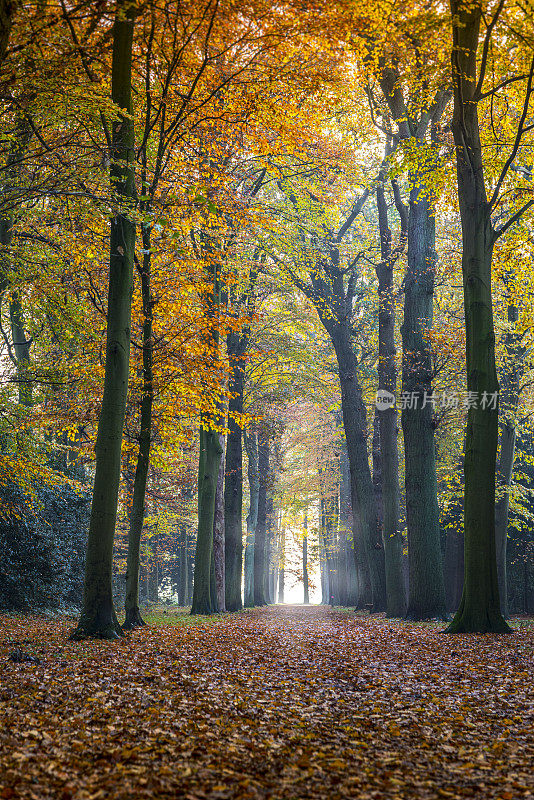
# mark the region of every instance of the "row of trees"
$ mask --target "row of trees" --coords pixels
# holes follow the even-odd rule
[[[318,530],[323,597],[414,619],[448,616],[443,560],[443,520],[459,535],[458,496],[464,491],[465,582],[451,631],[506,631],[506,551],[516,435],[529,427],[532,245],[527,229],[533,204],[528,153],[532,135],[533,44],[527,13],[518,2],[453,3],[450,12],[435,4],[392,12],[387,3],[370,3],[363,13],[339,0],[328,14],[298,4],[154,3],[119,2],[98,4],[38,3],[21,9],[6,3],[3,65],[1,270],[6,419],[2,424],[2,474],[26,486],[93,477],[83,608],[74,637],[122,635],[113,602],[113,549],[117,525],[127,528],[125,607],[127,628],[140,624],[139,583],[148,488],[155,514],[172,514],[182,537],[191,536],[179,506],[197,504],[192,612],[206,613],[273,601],[279,571],[284,499],[292,409],[308,409],[325,430],[324,408],[335,422],[327,456],[307,445],[317,456],[298,491],[308,530]],[[402,403],[374,408],[374,392],[396,395],[400,376]],[[192,569],[183,559],[181,599],[187,600]],[[442,402],[465,384],[469,403]],[[244,493],[249,501],[244,550]],[[193,479],[192,457],[198,457],[198,480]],[[497,367],[502,373],[499,413]],[[456,481],[460,461],[466,484]]]

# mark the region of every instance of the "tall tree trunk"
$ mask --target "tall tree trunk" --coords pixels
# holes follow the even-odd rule
[[[501,612],[504,617],[508,618],[507,557],[508,517],[509,513],[509,497],[512,480],[515,452],[516,430],[514,422],[510,419],[505,419],[500,426],[500,456],[497,469],[497,489],[499,493],[496,501],[495,512],[495,524],[496,550],[500,603]]]
[[[88,637],[115,638],[122,634],[115,613],[112,595],[112,574],[113,544],[116,521],[121,462],[121,450],[129,371],[132,284],[135,241],[135,224],[132,218],[135,199],[134,164],[134,125],[132,116],[131,85],[132,52],[135,6],[127,0],[119,0],[113,29],[112,82],[112,101],[126,113],[113,122],[110,176],[117,208],[111,221],[110,246],[110,261],[104,389],[96,443],[96,466],[87,549],[83,606],[78,626],[71,636],[76,639]]]
[[[356,568],[355,543],[354,523],[352,513],[349,464],[345,441],[342,441],[340,447],[340,475],[339,492],[340,526],[344,526],[347,544],[346,561],[346,570],[347,592],[346,600],[347,606],[355,606],[358,602],[358,584]]]
[[[214,518],[213,551],[216,591],[218,610],[220,613],[226,611],[225,598],[225,514],[224,491],[225,463],[225,440],[223,435],[219,435],[219,439],[222,451],[219,469],[217,484]]]
[[[309,586],[308,563],[308,538],[307,534],[308,528],[308,522],[307,513],[305,513],[304,522],[303,548],[302,553],[303,575],[304,601],[303,599],[304,604],[309,604]]]
[[[320,536],[320,566],[321,588],[321,605],[329,605],[329,575],[327,562],[323,539],[323,532],[321,529]]]
[[[405,228],[407,215],[408,264],[404,284],[405,291],[404,318],[401,330],[403,350],[402,383],[402,410],[401,417],[405,448],[405,475],[406,515],[408,535],[409,589],[407,617],[411,619],[447,618],[441,549],[435,454],[432,391],[432,353],[426,334],[432,323],[436,258],[435,245],[435,212],[431,200],[431,174],[436,165],[425,155],[428,162],[422,173],[415,171],[408,176],[411,189],[408,210],[402,201],[397,184],[393,184],[395,203],[401,219],[401,229]],[[414,117],[412,109],[408,110],[400,75],[396,67],[384,61],[381,65],[380,83],[384,98],[397,125],[399,140],[409,140],[412,147],[423,147],[428,154],[428,127],[433,142],[437,125],[450,101],[449,88],[438,88],[432,102]]]
[[[20,204],[24,195],[24,189],[21,183],[21,172],[25,153],[32,134],[31,120],[24,116],[17,116],[14,126],[15,134],[9,150],[5,170],[4,184],[0,196],[0,297],[5,292],[9,292],[9,311],[13,351],[9,353],[15,364],[18,386],[19,404],[28,408],[32,407],[32,385],[29,374],[31,340],[27,339],[25,330],[23,310],[19,294],[16,290],[9,291],[10,279],[9,272],[13,268],[12,261],[13,225],[20,208]]]
[[[267,546],[267,506],[268,484],[270,475],[269,436],[264,428],[260,427],[258,434],[258,467],[259,481],[257,525],[255,534],[254,557],[254,606],[268,605],[266,575],[268,551]]]
[[[375,611],[385,610],[385,578],[383,566],[383,546],[377,535],[375,498],[368,457],[366,435],[366,412],[357,378],[357,363],[351,344],[348,330],[341,326],[336,326],[331,334],[338,361],[342,400],[343,421],[346,439],[351,478],[351,492],[353,519],[359,519],[365,563],[370,579],[373,606]]]
[[[258,518],[259,482],[258,459],[258,441],[256,431],[245,432],[245,444],[248,460],[248,477],[250,500],[249,512],[247,516],[247,534],[245,554],[244,581],[245,585],[244,598],[245,607],[254,607],[254,564],[255,540]]]
[[[212,596],[212,569],[214,572],[213,553],[213,533],[215,510],[217,486],[222,450],[218,433],[213,430],[200,428],[200,437],[199,470],[198,483],[198,528],[195,558],[195,566],[193,590],[193,598],[191,614],[203,614],[207,615],[218,612],[217,596]]]
[[[402,537],[400,529],[400,504],[397,407],[394,402],[385,408],[377,407],[378,431],[382,493],[381,513],[382,519],[381,533],[384,546],[386,581],[386,617],[404,617],[406,605],[402,560]],[[381,260],[377,268],[379,304],[379,361],[378,365],[379,391],[395,397],[397,381],[395,334],[395,293],[393,269],[395,259],[392,246],[392,236],[388,221],[388,214],[383,181],[377,188],[377,203],[381,244]],[[404,222],[402,228],[404,233],[405,227]]]
[[[443,523],[446,529],[446,539],[444,563],[447,609],[455,613],[460,604],[463,588],[464,558],[463,513],[463,484],[462,486],[462,496],[450,506]],[[458,466],[458,472],[463,474],[464,456],[462,456],[461,462]]]
[[[462,263],[466,333],[467,388],[477,402],[469,408],[465,443],[464,560],[464,587],[460,606],[447,632],[506,632],[511,631],[501,613],[500,607],[495,538],[495,475],[498,429],[498,403],[490,400],[498,397],[498,385],[495,361],[495,339],[492,308],[491,271],[495,235],[491,223],[490,210],[485,185],[477,106],[477,52],[482,11],[479,2],[467,4],[462,0],[450,0],[453,19],[453,55],[454,109],[452,126],[455,139],[459,203],[462,228]],[[482,398],[491,398],[484,404]]]
[[[191,614],[213,614],[219,611],[217,574],[224,563],[224,542],[221,550],[216,550],[218,569],[216,569],[214,549],[214,530],[218,488],[221,489],[219,507],[222,508],[223,495],[219,478],[223,450],[219,435],[214,429],[224,423],[224,412],[221,400],[215,400],[215,411],[205,414],[201,424],[200,437],[198,493],[198,525],[192,607]],[[203,245],[206,262],[205,270],[207,279],[207,285],[202,297],[203,311],[211,323],[207,335],[207,343],[211,350],[213,368],[220,357],[220,311],[221,307],[220,252],[217,242],[211,239],[208,233],[204,232],[200,237]]]
[[[177,589],[178,601],[178,605],[182,607],[188,605],[189,593],[189,581],[188,558],[188,546],[187,525],[183,522],[179,522],[178,547],[178,584]]]
[[[407,618],[417,620],[431,618],[447,619],[447,613],[441,549],[435,453],[432,393],[432,354],[426,333],[432,324],[435,269],[435,219],[429,199],[417,185],[410,192],[408,231],[408,267],[405,278],[404,320],[401,328],[403,347],[402,389],[404,398],[401,416],[404,437],[405,461],[406,512],[408,536],[409,590]]]
[[[267,504],[267,520],[266,543],[265,568],[266,572],[266,595],[268,603],[275,603],[274,582],[277,554],[277,543],[276,538],[277,534],[276,519],[274,508],[274,490],[276,465],[273,446],[273,456],[270,460],[270,466],[268,483]]]
[[[243,562],[242,500],[243,492],[242,447],[242,433],[240,417],[243,413],[244,375],[244,366],[243,359],[248,340],[246,336],[232,332],[227,336],[227,348],[231,366],[229,385],[230,398],[229,403],[228,424],[229,432],[227,442],[225,496],[225,533],[226,607],[227,611],[239,611],[242,607],[242,595],[241,590]]]
[[[285,529],[281,526],[280,537],[280,541],[279,545],[280,549],[279,562],[278,593],[278,603],[284,604],[285,600],[284,601],[285,588]]]
[[[505,362],[502,373],[500,410],[502,417],[500,428],[500,454],[497,470],[497,491],[495,513],[496,552],[501,610],[504,617],[508,618],[507,550],[509,504],[515,456],[516,434],[516,421],[519,399],[519,384],[522,372],[522,359],[524,352],[520,344],[520,337],[515,329],[518,319],[518,311],[516,306],[509,304],[507,308],[508,328],[505,335],[504,348]]]
[[[139,589],[140,545],[144,519],[146,486],[150,459],[152,412],[154,395],[153,374],[153,345],[152,328],[153,316],[151,292],[151,240],[150,227],[144,224],[142,228],[143,260],[140,271],[143,314],[142,351],[143,364],[142,375],[143,381],[140,420],[139,447],[135,474],[132,505],[129,529],[126,577],[125,614],[123,629],[129,630],[144,625],[139,606]]]

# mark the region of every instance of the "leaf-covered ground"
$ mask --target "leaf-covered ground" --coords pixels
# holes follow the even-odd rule
[[[68,643],[65,636],[73,620],[0,616],[0,797],[72,800],[104,798],[381,798],[495,798],[513,800],[534,796],[534,716],[533,673],[534,627],[523,623],[512,636],[443,636],[438,625],[413,625],[315,607],[276,607],[220,617],[205,624],[157,624],[117,643],[96,642]],[[16,647],[41,660],[41,664],[14,663],[7,657]]]

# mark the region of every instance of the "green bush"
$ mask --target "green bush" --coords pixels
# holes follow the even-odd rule
[[[56,609],[68,606],[72,607],[81,605],[83,585],[85,549],[89,518],[91,497],[88,492],[79,493],[68,483],[52,487],[38,486],[33,501],[14,483],[0,485],[0,505],[5,509],[8,505],[12,512],[7,519],[0,517],[0,609],[9,610]]]

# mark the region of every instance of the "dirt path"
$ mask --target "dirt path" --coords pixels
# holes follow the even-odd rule
[[[511,637],[452,637],[439,634],[440,626],[417,626],[337,612],[321,607],[285,606],[225,616],[207,624],[152,626],[119,643],[66,643],[67,621],[0,617],[0,798],[52,798],[84,800],[103,798],[378,798],[411,798],[462,797],[507,800],[534,797],[533,745],[534,701],[532,686],[534,629],[525,627]],[[38,665],[12,663],[5,656],[17,645],[42,659]]]

